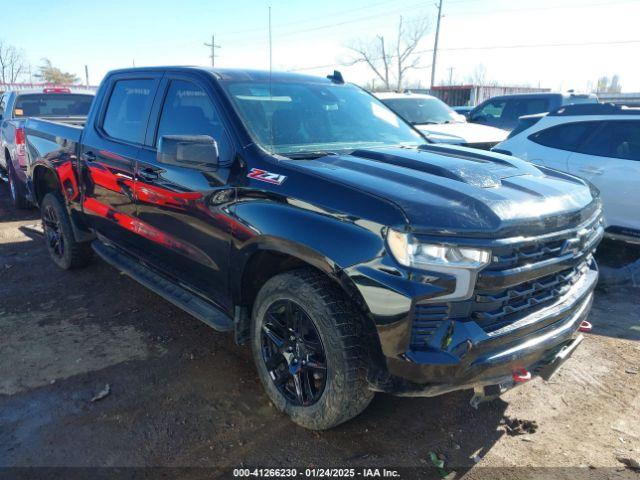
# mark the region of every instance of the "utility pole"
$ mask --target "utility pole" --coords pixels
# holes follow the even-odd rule
[[[439,35],[441,17],[442,7],[443,0],[439,0],[438,10],[438,14],[436,28],[434,44],[432,65],[431,72],[431,88],[433,88],[435,83],[436,62],[438,45]]]
[[[89,66],[85,65],[85,72],[86,86],[89,87],[89,76],[88,67]]]
[[[449,72],[449,85],[453,85],[453,72],[455,68],[454,67],[450,67],[448,68]]]
[[[211,48],[211,56],[210,54],[211,62],[211,66],[215,68],[215,57],[216,57],[215,53],[215,49],[217,48],[221,48],[221,46],[216,44],[215,43],[215,39],[214,35],[212,35],[210,44],[206,43],[204,43],[204,45]]]

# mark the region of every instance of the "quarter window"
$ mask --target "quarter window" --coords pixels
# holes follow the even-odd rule
[[[102,127],[105,132],[112,138],[132,143],[142,144],[144,141],[149,113],[152,105],[155,88],[154,79],[133,79],[116,81],[110,97]]]

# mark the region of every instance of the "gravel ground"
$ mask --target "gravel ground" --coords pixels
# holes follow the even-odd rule
[[[327,432],[311,432],[295,426],[271,406],[259,383],[248,348],[235,346],[230,335],[217,333],[99,260],[79,272],[62,272],[49,260],[40,235],[36,211],[16,212],[9,207],[5,184],[0,190],[0,467],[203,467],[172,470],[167,478],[231,478],[229,469],[240,466],[305,467],[415,467],[403,472],[403,478],[426,478],[416,470],[431,464],[429,451],[442,455],[445,471],[457,478],[637,478],[637,474],[622,464],[619,458],[640,458],[640,289],[624,285],[598,289],[591,319],[595,328],[572,357],[549,383],[537,379],[474,411],[469,405],[470,392],[459,392],[434,398],[400,398],[378,394],[369,408],[353,421]],[[616,267],[640,257],[640,251],[622,244],[604,243],[598,254],[601,262]],[[537,422],[536,432],[510,436],[504,423],[506,418]],[[0,470],[0,475],[19,472],[28,475],[34,471]],[[40,479],[49,471],[37,470]],[[90,401],[101,393],[105,398]]]

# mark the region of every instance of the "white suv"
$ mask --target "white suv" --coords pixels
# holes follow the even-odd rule
[[[530,162],[570,173],[590,181],[600,190],[603,203],[608,236],[634,242],[640,242],[640,109],[619,107],[609,104],[589,105],[574,105],[563,107],[549,114],[524,117],[508,139],[494,147],[494,151],[519,157]]]

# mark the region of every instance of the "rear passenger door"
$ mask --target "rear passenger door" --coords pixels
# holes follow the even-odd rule
[[[80,169],[84,179],[82,197],[83,210],[88,220],[99,234],[123,248],[129,249],[137,242],[138,230],[135,223],[134,180],[134,172],[135,162],[140,148],[144,143],[149,116],[162,74],[158,72],[148,72],[135,77],[130,74],[114,75],[109,78],[106,93],[100,109],[87,122],[88,127],[84,131],[82,149],[79,161]]]
[[[528,148],[522,157],[531,162],[566,172],[570,171],[568,163],[568,159],[572,152],[576,151],[579,145],[595,131],[599,127],[599,122],[572,122],[553,126],[531,134],[527,139],[534,143]]]
[[[167,73],[152,114],[153,121],[148,130],[146,144],[141,150],[136,168],[135,192],[137,201],[137,218],[147,233],[140,240],[140,255],[157,270],[209,298],[225,309],[230,309],[228,276],[231,239],[231,222],[225,207],[235,198],[235,190],[227,183],[235,150],[216,104],[216,96],[209,83],[197,76]],[[207,135],[217,142],[219,153],[219,164],[181,165],[158,162],[158,150],[162,137],[176,135]]]
[[[606,222],[610,226],[626,227],[640,230],[640,120],[614,120],[598,122],[598,128],[569,157],[569,171],[592,182],[601,192]]]
[[[549,111],[549,99],[545,97],[540,98],[512,98],[508,100],[500,119],[500,123],[499,127],[508,130],[512,130],[516,127],[521,116],[547,112]]]

